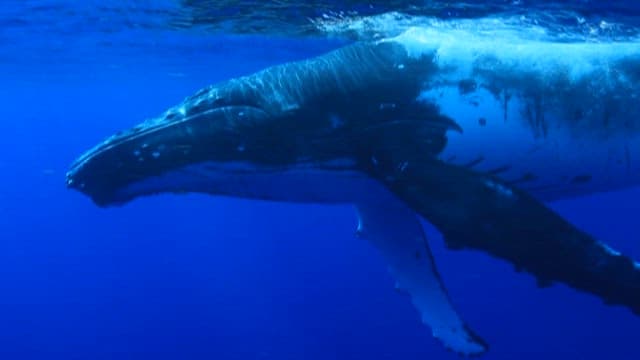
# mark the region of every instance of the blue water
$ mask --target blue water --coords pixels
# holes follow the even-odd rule
[[[106,136],[160,113],[201,87],[274,64],[319,54],[352,40],[354,35],[371,36],[371,30],[330,37],[318,30],[307,36],[289,36],[272,28],[274,34],[234,34],[217,30],[213,19],[208,24],[175,26],[177,20],[194,11],[173,1],[77,1],[6,1],[0,13],[0,320],[0,359],[456,359],[433,339],[406,297],[393,291],[393,281],[379,255],[367,243],[354,237],[356,219],[351,207],[278,204],[197,195],[148,197],[121,208],[98,209],[89,199],[64,187],[64,173],[73,159]],[[558,286],[540,291],[530,276],[516,273],[506,264],[480,253],[447,251],[438,235],[430,231],[434,254],[450,294],[466,321],[492,345],[485,359],[633,359],[639,357],[640,320],[624,308],[603,306],[596,298]],[[581,228],[639,260],[640,254],[639,188],[553,203],[552,207]],[[590,37],[588,41],[611,41],[617,37],[636,37],[635,3],[576,1],[569,15],[546,24],[548,32]],[[495,2],[514,13],[526,8],[527,2],[514,2]],[[483,20],[492,7],[465,17]],[[457,16],[438,10],[439,20]]]

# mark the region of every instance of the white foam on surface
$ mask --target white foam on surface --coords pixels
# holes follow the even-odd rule
[[[555,42],[541,39],[514,29],[504,29],[491,32],[475,32],[469,29],[422,27],[412,27],[397,36],[381,40],[382,42],[391,41],[403,44],[411,57],[418,57],[436,52],[435,60],[440,67],[455,67],[469,71],[473,63],[481,57],[493,57],[501,62],[526,71],[542,71],[553,68],[570,69],[571,78],[576,79],[597,69],[607,68],[608,64],[629,58],[640,60],[640,41],[608,42]]]

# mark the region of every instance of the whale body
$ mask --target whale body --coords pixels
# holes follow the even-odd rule
[[[99,206],[121,205],[142,196],[168,192],[177,193],[194,192],[275,201],[311,203],[354,203],[359,219],[356,233],[376,246],[388,262],[399,288],[409,294],[423,321],[443,344],[461,355],[483,354],[489,346],[461,319],[443,285],[420,222],[421,218],[436,226],[451,249],[477,249],[504,260],[536,277],[541,288],[558,282],[640,314],[640,264],[581,231],[544,205],[545,201],[636,185],[640,182],[640,43],[558,43],[517,39],[500,41],[489,37],[467,39],[433,34],[423,29],[411,29],[399,36],[349,45],[316,58],[283,64],[204,88],[161,115],[106,139],[77,159],[67,174],[67,185],[88,195]]]

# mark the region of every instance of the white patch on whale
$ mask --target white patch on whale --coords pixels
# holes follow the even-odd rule
[[[555,75],[566,75],[568,87],[586,80],[598,81],[602,91],[611,97],[618,91],[624,91],[629,80],[619,71],[611,70],[610,65],[623,61],[636,61],[640,56],[640,49],[637,43],[628,42],[604,43],[555,43],[531,36],[515,33],[495,37],[486,32],[478,33],[465,29],[431,27],[427,28],[411,28],[397,36],[380,42],[395,42],[404,46],[410,57],[432,56],[437,70],[425,84],[419,99],[437,105],[442,114],[454,120],[463,129],[463,133],[449,132],[447,145],[439,158],[454,165],[472,164],[473,170],[489,172],[500,168],[499,177],[505,181],[514,181],[521,188],[544,200],[550,200],[627,186],[640,182],[640,169],[636,160],[640,151],[640,133],[607,133],[604,126],[599,125],[579,135],[567,128],[567,119],[556,110],[541,106],[546,134],[539,136],[523,113],[528,101],[511,92],[508,99],[486,89],[499,84],[485,83],[478,70],[506,77],[508,73],[529,74],[542,83],[553,83]],[[459,90],[460,81],[473,81],[477,87],[468,92]],[[621,118],[616,119],[621,123],[627,119]],[[560,92],[564,89],[553,89]]]
[[[546,114],[550,126],[547,136],[536,136],[522,116],[522,100],[514,96],[507,102],[506,113],[504,104],[485,89],[478,89],[471,95],[461,95],[456,82],[456,86],[440,86],[421,93],[420,100],[438,104],[442,113],[456,121],[463,129],[463,133],[449,132],[447,145],[438,158],[456,165],[472,164],[476,159],[483,159],[472,166],[475,171],[488,172],[496,168],[505,167],[497,176],[505,181],[517,181],[527,174],[535,175],[534,179],[517,183],[519,187],[542,199],[550,200],[620,187],[640,182],[640,171],[630,171],[633,160],[629,154],[640,154],[640,135],[622,135],[599,139],[572,136],[553,119],[554,114]],[[591,175],[588,182],[571,181],[582,174]],[[472,95],[474,103],[469,100]],[[480,118],[486,119],[482,124]]]

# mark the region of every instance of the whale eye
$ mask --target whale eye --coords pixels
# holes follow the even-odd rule
[[[213,105],[220,106],[225,105],[226,101],[225,102],[225,98],[221,97],[217,97],[219,98],[215,98],[212,102]]]
[[[175,119],[178,115],[178,113],[174,112],[170,112],[172,113],[167,113],[165,117],[165,120],[170,121]]]

